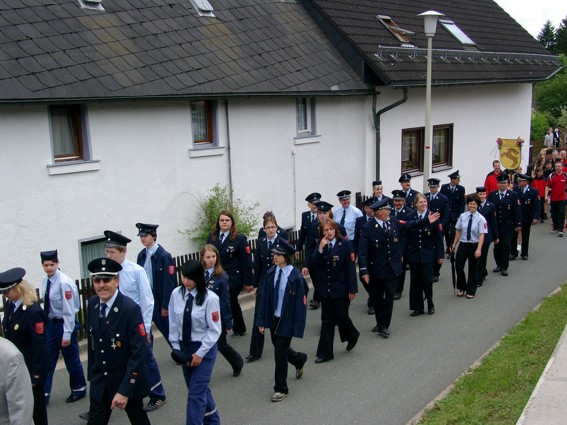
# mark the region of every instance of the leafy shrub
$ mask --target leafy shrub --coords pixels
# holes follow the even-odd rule
[[[531,141],[543,141],[544,137],[547,132],[550,125],[548,115],[543,113],[532,109],[531,124],[531,129],[530,133]]]

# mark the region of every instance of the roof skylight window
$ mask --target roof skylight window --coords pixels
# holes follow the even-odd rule
[[[453,21],[444,19],[440,19],[439,21],[445,29],[463,45],[466,46],[474,46],[477,44],[469,38]]]
[[[215,16],[213,12],[214,10],[210,3],[206,0],[190,0],[192,5],[196,10],[200,16],[212,17],[216,17]]]
[[[95,10],[104,12],[105,10],[102,4],[102,0],[79,0],[79,5],[80,3],[81,8]]]
[[[400,28],[392,19],[390,16],[382,15],[377,15],[377,17],[384,26],[401,42],[405,44],[411,44],[411,40],[408,35],[414,35],[415,33],[411,31]]]

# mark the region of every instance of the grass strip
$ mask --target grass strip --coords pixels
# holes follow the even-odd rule
[[[420,425],[512,425],[516,424],[558,342],[567,322],[567,285],[563,285],[560,291],[544,299],[538,309],[531,312],[508,333],[494,350],[486,356],[479,366],[469,371],[459,378],[450,392],[427,411],[418,423]]]

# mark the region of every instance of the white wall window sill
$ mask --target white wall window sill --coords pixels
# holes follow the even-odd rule
[[[307,144],[316,143],[320,143],[321,141],[322,136],[320,135],[310,135],[308,136],[300,136],[294,137],[294,144],[297,145]]]
[[[76,173],[94,171],[98,171],[101,167],[100,160],[91,160],[89,161],[79,161],[64,163],[59,163],[47,165],[48,173],[50,175],[56,175]]]
[[[223,147],[215,147],[213,148],[212,148],[189,149],[189,152],[190,158],[202,157],[215,156],[220,156],[224,154],[225,148]]]

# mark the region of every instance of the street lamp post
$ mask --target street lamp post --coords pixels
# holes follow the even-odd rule
[[[431,89],[432,67],[432,40],[434,35],[435,35],[438,17],[444,15],[435,11],[428,11],[418,15],[424,17],[424,31],[427,38],[427,62],[426,85],[426,103],[424,145],[423,157],[424,161],[423,188],[423,193],[428,193],[428,180],[431,174],[432,161],[431,158],[432,139],[431,116]]]

